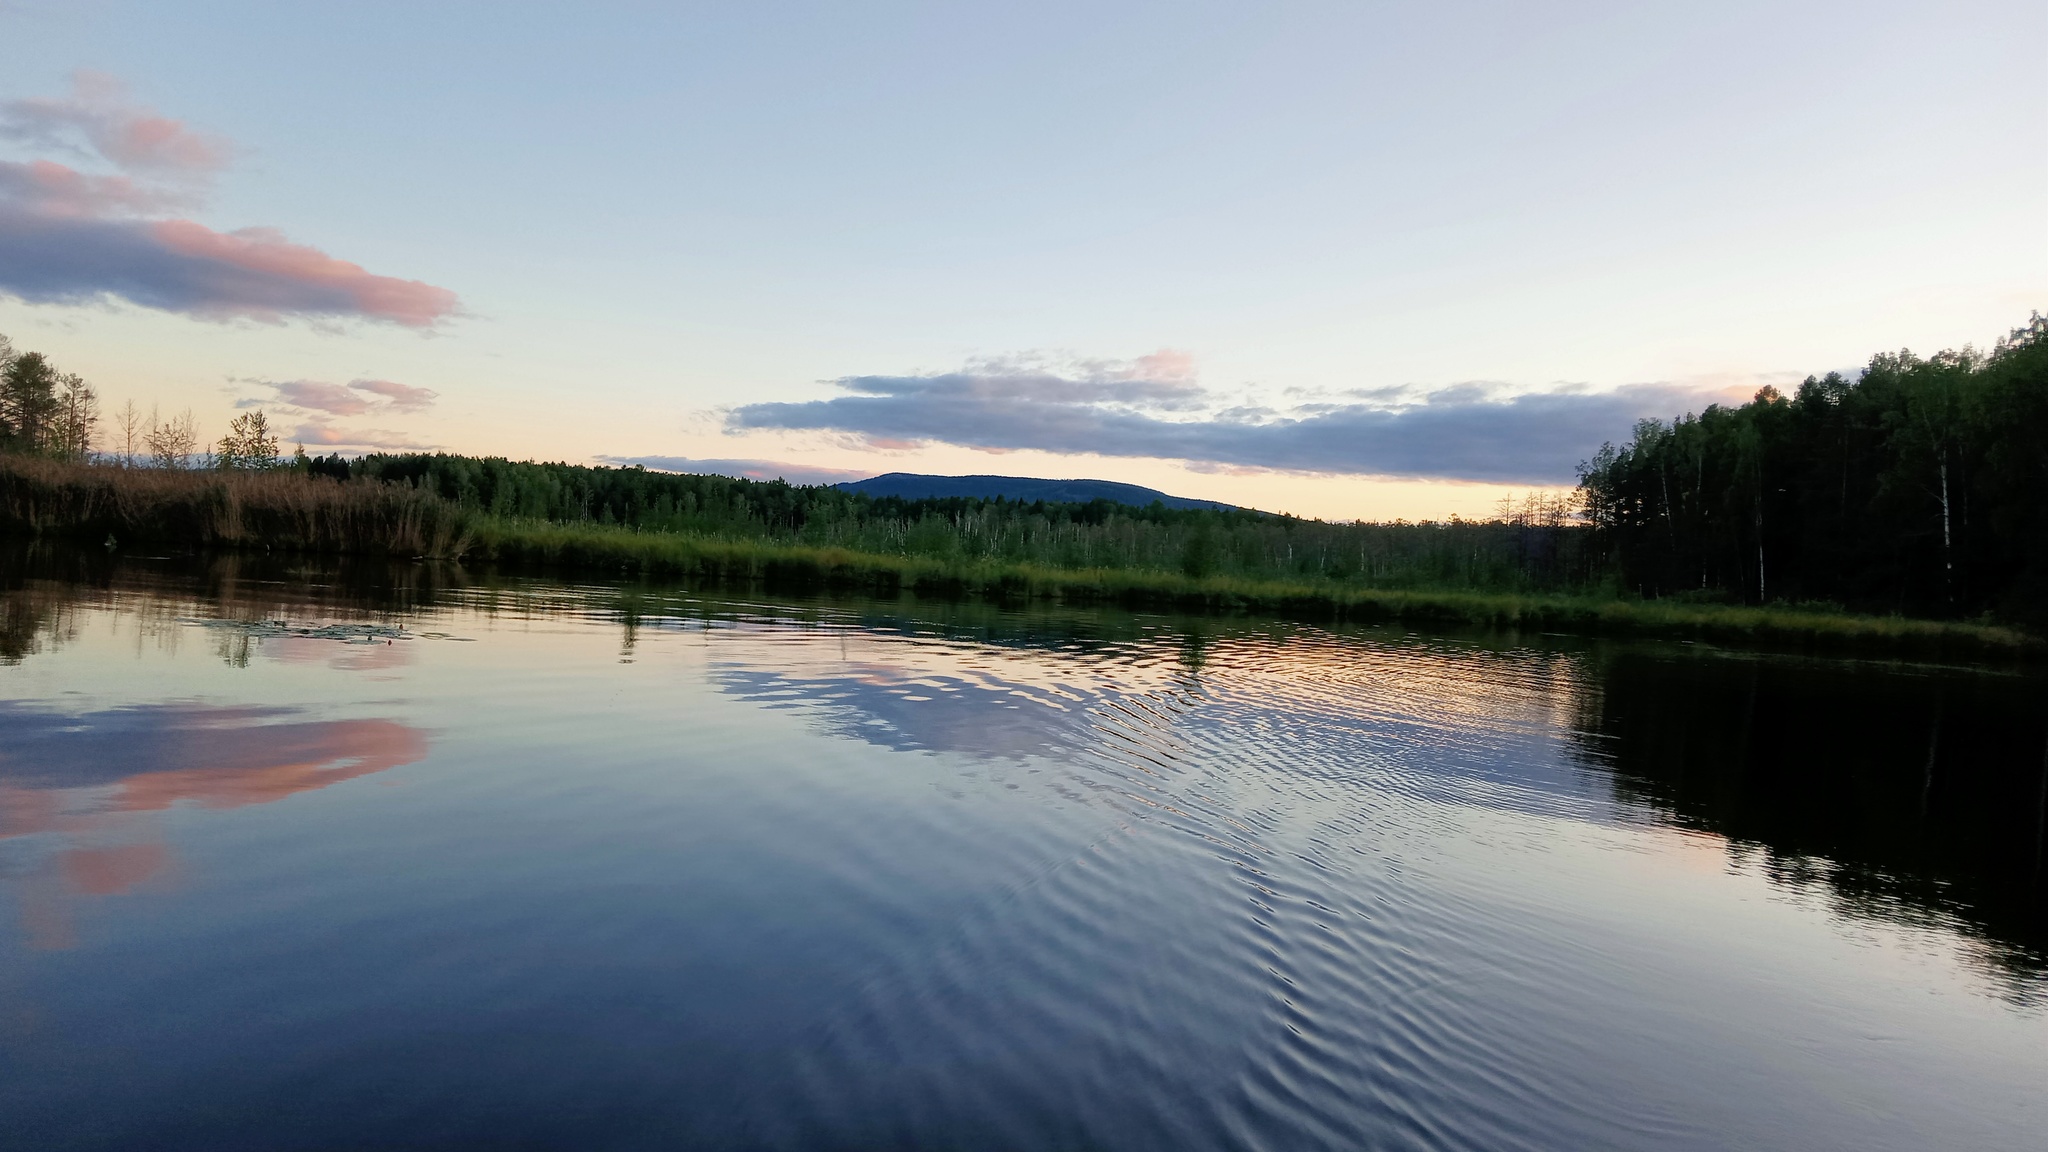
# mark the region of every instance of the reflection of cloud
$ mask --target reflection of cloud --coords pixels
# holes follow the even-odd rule
[[[193,704],[119,707],[78,716],[0,700],[0,838],[44,834],[99,837],[126,813],[160,811],[184,803],[218,810],[268,803],[416,761],[426,754],[426,735],[415,728],[385,719],[294,720],[294,710]],[[170,853],[161,843],[111,845],[83,844],[63,848],[43,871],[27,878],[24,906],[32,939],[46,947],[68,946],[72,936],[64,909],[65,898],[128,893],[166,868]]]
[[[1495,386],[1461,385],[1418,396],[1347,397],[1344,403],[1310,403],[1282,412],[1233,405],[1194,384],[1186,358],[1149,357],[1125,366],[1084,365],[1055,371],[993,362],[935,375],[846,377],[837,381],[845,395],[800,403],[757,403],[734,408],[727,420],[732,429],[828,430],[856,434],[871,444],[900,446],[932,441],[987,450],[1023,450],[1174,459],[1212,465],[1323,473],[1419,476],[1525,483],[1565,483],[1603,441],[1624,438],[1639,417],[1667,417],[1732,397],[1721,392],[1663,384],[1639,384],[1605,392],[1562,390],[1505,395]]]
[[[216,809],[263,803],[411,762],[426,752],[423,733],[390,720],[283,721],[289,710],[191,705],[130,706],[74,716],[0,701],[0,789],[31,792],[93,790],[87,810],[154,810],[185,800]],[[45,827],[7,827],[5,834],[49,830]]]
[[[73,96],[0,102],[0,138],[97,157],[123,174],[86,174],[50,160],[0,164],[0,292],[34,303],[83,304],[114,297],[151,308],[211,318],[278,321],[288,316],[369,319],[425,329],[457,312],[455,293],[423,282],[380,275],[262,227],[220,232],[189,219],[143,217],[197,201],[208,177],[228,161],[226,144],[126,102],[116,81],[81,72]]]
[[[600,462],[622,467],[637,465],[655,471],[728,476],[765,481],[780,479],[799,485],[833,484],[866,478],[875,474],[870,470],[852,470],[750,459],[697,459],[675,456],[648,455],[631,457],[615,456],[596,456]]]
[[[70,887],[83,894],[101,896],[126,893],[163,871],[169,863],[168,849],[161,843],[139,843],[107,847],[69,849],[59,855],[59,867]]]

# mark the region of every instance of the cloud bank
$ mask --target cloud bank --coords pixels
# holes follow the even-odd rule
[[[1573,483],[1576,466],[1606,441],[1624,439],[1638,418],[1670,416],[1732,398],[1724,392],[1645,383],[1602,392],[1567,389],[1509,395],[1496,386],[1469,384],[1418,394],[1395,390],[1284,410],[1236,406],[1194,384],[1191,371],[1161,372],[1160,365],[1186,363],[1160,355],[1127,364],[1091,362],[1057,371],[1000,361],[973,365],[956,373],[905,376],[854,376],[835,381],[847,394],[810,402],[750,404],[728,413],[728,430],[822,430],[853,434],[876,446],[895,448],[933,442],[994,451],[1024,450],[1180,460],[1200,468],[1235,468],[1552,485]]]
[[[623,467],[636,465],[650,470],[681,473],[719,475],[766,481],[780,479],[799,485],[834,484],[867,478],[876,474],[872,471],[841,469],[749,459],[694,459],[683,456],[601,456],[595,458],[603,463]]]
[[[264,227],[219,232],[191,220],[153,215],[198,203],[211,176],[229,161],[227,145],[125,101],[117,84],[105,76],[81,72],[69,98],[0,102],[0,140],[94,156],[120,171],[93,174],[50,160],[0,161],[0,292],[32,303],[78,305],[116,297],[144,307],[208,318],[280,322],[289,317],[369,320],[425,329],[457,313],[460,301],[452,291],[415,280],[379,275]]]

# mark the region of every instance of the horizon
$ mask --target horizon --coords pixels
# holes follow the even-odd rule
[[[2027,91],[2048,16],[2035,5],[1730,7],[1687,13],[1575,4],[1528,10],[1042,8],[1023,13],[815,7],[765,11],[436,7],[404,10],[406,38],[382,36],[399,11],[369,4],[342,18],[231,2],[172,12],[124,2],[0,8],[18,64],[0,86],[0,331],[93,382],[107,404],[193,410],[204,442],[256,407],[310,452],[420,449],[593,464],[680,460],[822,476],[897,473],[1097,479],[1333,521],[1482,516],[1506,495],[1571,487],[1576,464],[1632,426],[1860,365],[1879,350],[1987,347],[2048,299],[2048,156],[2009,142],[2041,139],[2048,117]]]

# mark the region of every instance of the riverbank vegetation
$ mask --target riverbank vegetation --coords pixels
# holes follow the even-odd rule
[[[1881,354],[1859,378],[1812,377],[1789,399],[1767,388],[1748,404],[1638,425],[1632,440],[1585,463],[1578,493],[1508,500],[1488,519],[1418,523],[1331,523],[1250,511],[951,498],[917,500],[721,477],[422,453],[282,458],[261,413],[245,413],[200,469],[154,451],[87,454],[61,438],[36,439],[19,416],[65,385],[50,372],[17,389],[12,358],[0,404],[0,532],[189,546],[260,547],[641,573],[712,582],[1017,601],[1034,599],[1357,620],[1389,620],[1966,655],[2038,651],[2048,570],[2048,324],[2037,318],[1989,353]]]

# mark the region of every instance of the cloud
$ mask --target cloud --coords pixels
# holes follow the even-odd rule
[[[407,413],[420,411],[432,405],[439,394],[433,390],[385,380],[357,379],[349,385],[351,389],[384,397],[389,411]]]
[[[319,412],[344,417],[372,413],[412,414],[430,408],[439,395],[434,390],[383,380],[357,379],[346,386],[318,381],[251,381],[274,391],[274,399],[242,398],[236,407],[250,408],[273,402],[290,409]]]
[[[874,443],[934,442],[998,451],[1029,449],[1056,453],[1177,459],[1197,466],[1539,484],[1571,483],[1577,466],[1605,441],[1625,438],[1637,418],[1672,415],[1733,398],[1725,390],[1711,391],[1666,384],[1639,384],[1603,392],[1564,389],[1503,396],[1498,385],[1465,384],[1430,392],[1304,405],[1285,412],[1243,407],[1222,408],[1218,397],[1196,386],[1187,374],[1157,379],[1159,361],[1150,358],[1110,372],[1092,364],[1070,372],[991,370],[986,364],[940,375],[847,377],[836,382],[848,394],[811,402],[751,404],[728,413],[728,430],[828,430],[854,434]]]
[[[83,70],[74,74],[72,95],[55,98],[27,98],[0,102],[0,138],[36,146],[76,149],[71,137],[81,137],[94,152],[124,170],[166,175],[210,174],[227,166],[233,151],[225,139],[192,131],[181,122],[129,101],[120,80],[105,74]]]
[[[372,401],[345,386],[314,381],[291,381],[272,384],[280,401],[290,407],[315,410],[341,416],[361,415],[372,407]],[[237,406],[254,406],[253,402]]]
[[[156,215],[197,202],[202,181],[228,161],[226,145],[124,101],[118,86],[105,77],[81,73],[72,97],[0,102],[0,138],[97,155],[121,173],[96,175],[45,159],[0,162],[0,292],[35,304],[79,305],[113,299],[203,318],[281,322],[290,317],[369,320],[425,329],[457,314],[460,301],[450,289],[375,273],[310,246],[291,242],[275,228],[247,228],[222,233],[192,220]]]
[[[459,304],[453,292],[421,282],[376,275],[310,247],[290,243],[272,229],[248,229],[223,234],[188,220],[139,220],[64,216],[0,203],[0,290],[32,303],[80,304],[114,296],[147,307],[217,319],[244,318],[277,322],[288,316],[359,318],[425,328],[455,313]]]
[[[182,193],[143,185],[124,175],[90,175],[51,161],[37,160],[24,163],[0,161],[0,203],[13,203],[32,212],[55,217],[78,218],[118,213],[151,211],[189,203],[189,197]]]
[[[872,471],[841,469],[758,460],[732,459],[696,459],[674,456],[598,456],[598,461],[616,466],[638,466],[657,471],[730,476],[755,480],[782,479],[792,484],[805,485],[834,484],[868,478],[876,474]]]

